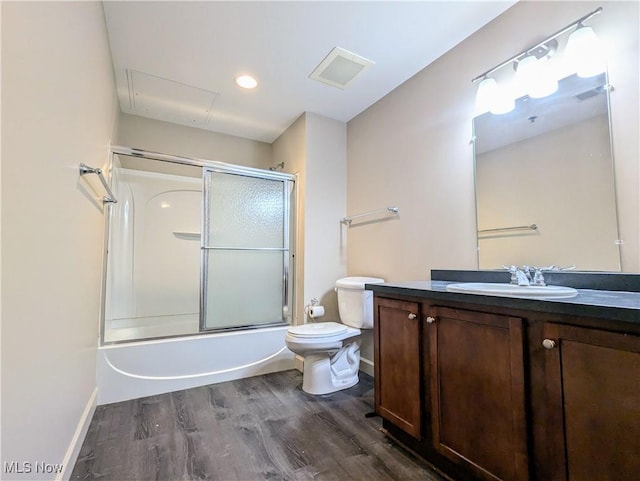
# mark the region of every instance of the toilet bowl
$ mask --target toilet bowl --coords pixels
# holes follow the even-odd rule
[[[335,288],[337,293],[340,319],[342,324],[335,322],[315,322],[292,327],[288,331],[285,339],[288,349],[304,358],[302,390],[312,395],[327,394],[354,386],[359,381],[360,347],[360,329],[373,329],[373,292],[364,289],[364,284],[383,283],[384,279],[368,277],[349,277],[337,280]]]

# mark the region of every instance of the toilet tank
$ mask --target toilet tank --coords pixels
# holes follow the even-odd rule
[[[335,286],[338,299],[339,316],[342,323],[349,326],[362,329],[369,329],[373,328],[373,292],[369,290],[364,289],[365,284],[372,284],[383,283],[384,279],[369,277],[348,277],[337,280]]]

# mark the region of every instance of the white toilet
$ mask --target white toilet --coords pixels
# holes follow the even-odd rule
[[[383,283],[384,279],[368,277],[348,277],[337,280],[335,287],[337,293],[340,318],[343,324],[335,322],[317,322],[291,327],[286,336],[286,345],[293,352],[304,358],[303,391],[312,394],[326,394],[351,387],[358,383],[360,356],[360,329],[373,329],[373,292],[364,289],[365,284]]]

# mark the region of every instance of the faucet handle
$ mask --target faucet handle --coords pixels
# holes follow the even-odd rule
[[[550,265],[552,266],[538,267],[534,268],[535,270],[532,282],[533,285],[544,286],[546,285],[544,277],[542,272],[554,272],[574,270],[577,267],[574,265],[566,267],[562,267],[554,265]]]
[[[532,285],[537,286],[544,286],[546,285],[545,280],[543,274],[543,270],[544,272],[545,268],[533,268],[535,269],[532,281]]]
[[[518,279],[517,275],[518,269],[515,265],[509,266],[503,265],[502,268],[507,270],[509,271],[511,275],[510,282],[512,284],[518,284]]]
[[[543,271],[564,271],[575,270],[576,266],[574,265],[563,267],[555,265],[551,265],[549,266],[534,268]]]
[[[557,266],[555,265],[551,265],[547,266],[533,267],[533,269],[538,270],[542,272],[543,271],[547,272],[552,271],[556,271],[561,269]]]

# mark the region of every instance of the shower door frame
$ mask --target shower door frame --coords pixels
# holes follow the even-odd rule
[[[244,330],[280,326],[288,324],[284,311],[286,305],[289,313],[293,311],[289,307],[289,274],[291,253],[291,231],[290,227],[291,213],[291,198],[295,196],[296,183],[290,174],[281,174],[271,171],[265,171],[240,167],[231,169],[212,166],[204,166],[202,172],[203,184],[201,238],[201,252],[200,321],[199,329],[201,333],[234,330]],[[232,250],[281,252],[283,259],[282,310],[282,320],[261,324],[233,326],[214,328],[206,326],[206,313],[208,288],[207,284],[208,276],[208,250]],[[283,182],[283,248],[253,248],[247,247],[239,248],[217,247],[206,244],[210,239],[210,202],[211,190],[206,187],[206,180],[208,172],[243,176]]]
[[[225,173],[283,181],[285,185],[285,195],[287,186],[291,186],[289,196],[285,196],[286,215],[288,222],[285,222],[285,245],[288,249],[288,255],[283,255],[283,307],[288,306],[288,314],[293,319],[296,306],[295,282],[291,282],[290,272],[295,272],[295,262],[297,222],[297,175],[243,166],[216,161],[162,153],[124,146],[111,145],[109,157],[109,182],[110,188],[115,155],[121,155],[192,166],[202,168],[202,192],[200,213],[201,217],[201,227],[205,228],[205,204],[208,200],[205,190],[204,181],[207,170]],[[249,330],[288,325],[287,316],[283,315],[282,320],[274,323],[212,329],[204,328],[204,309],[206,281],[205,263],[203,259],[207,250],[201,248],[200,280],[200,319],[198,332],[169,336],[141,338],[105,342],[105,317],[109,239],[110,233],[110,214],[114,204],[108,204],[105,214],[105,227],[99,334],[100,346],[104,346],[168,338],[174,338],[213,334],[230,331]],[[201,247],[204,245],[204,231],[201,231]]]

